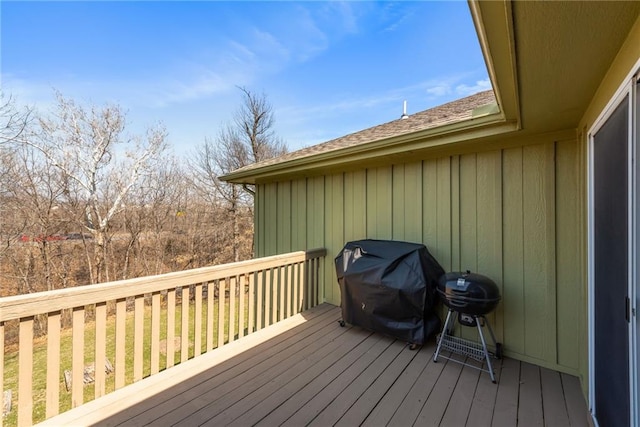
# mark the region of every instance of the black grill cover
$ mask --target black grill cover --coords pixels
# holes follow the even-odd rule
[[[435,311],[438,300],[436,293],[438,279],[445,272],[423,244],[396,241],[374,240],[361,240],[347,243],[335,260],[336,271],[341,293],[341,304],[343,320],[350,324],[359,326],[419,345],[423,344],[429,336],[440,329],[440,320]]]

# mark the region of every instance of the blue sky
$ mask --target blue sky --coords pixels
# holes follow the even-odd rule
[[[405,99],[411,114],[491,87],[466,2],[403,1],[399,2],[251,2],[245,1],[143,2],[23,2],[1,1],[0,6],[0,72],[2,90],[20,102],[45,111],[53,105],[53,88],[77,101],[101,105],[108,102],[120,104],[128,113],[128,130],[136,134],[160,120],[167,127],[170,142],[177,153],[189,152],[207,137],[215,137],[222,125],[230,120],[242,100],[237,85],[267,96],[274,108],[276,119],[275,129],[292,151],[398,118]]]

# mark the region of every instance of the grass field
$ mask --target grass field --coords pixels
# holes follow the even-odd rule
[[[47,341],[46,337],[37,339],[34,343],[33,399],[34,403],[33,422],[37,423],[45,419]],[[17,394],[18,356],[17,349],[8,351],[5,355],[4,390],[11,390],[13,395],[12,411],[4,418],[4,425],[17,426],[17,402],[20,398]],[[71,409],[71,390],[67,391],[64,379],[64,370],[71,370],[72,356],[72,329],[67,329],[61,333],[60,406],[60,413]],[[133,368],[134,350],[133,346],[134,326],[134,316],[132,311],[127,313],[126,322],[126,384],[133,383]],[[145,305],[144,326],[144,353],[143,376],[150,376],[151,318],[151,307]],[[95,327],[94,322],[86,322],[85,327],[85,367],[94,362]],[[115,354],[115,315],[109,315],[107,321],[107,358],[114,366]],[[194,343],[194,331],[195,305],[193,301],[189,306],[189,359],[195,354]],[[218,323],[218,309],[217,304],[212,319],[207,319],[207,306],[203,304],[202,315],[203,325],[213,323],[213,331],[217,331]],[[161,314],[160,341],[166,343],[167,329],[167,310],[163,307]],[[182,339],[180,330],[182,315],[181,305],[177,305],[175,317],[175,340]],[[94,399],[95,393],[94,383],[84,385],[84,401],[87,402]],[[107,374],[105,394],[114,391],[114,374]],[[181,361],[180,346],[176,341],[174,357],[174,363],[177,364]],[[202,327],[201,352],[206,352],[206,328]],[[160,370],[166,367],[167,354],[161,350],[160,359]],[[230,321],[228,299],[225,311],[225,326]],[[228,328],[225,327],[225,342],[228,342]],[[217,332],[214,333],[214,349],[217,345]],[[238,333],[238,320],[236,315],[236,336]],[[243,315],[247,318],[248,310]]]

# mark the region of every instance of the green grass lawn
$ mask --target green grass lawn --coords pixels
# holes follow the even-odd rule
[[[45,420],[46,408],[46,375],[47,343],[46,338],[36,340],[34,347],[33,397],[34,404],[33,423]],[[17,349],[5,354],[4,390],[12,390],[13,397],[12,410],[4,420],[5,425],[12,426],[17,425],[17,402],[19,398],[17,391],[18,361]],[[61,339],[60,402],[60,413],[71,409],[71,391],[66,389],[63,371],[71,369],[72,357],[72,330],[68,329],[62,332]],[[126,315],[126,384],[133,383],[134,333],[134,316],[132,311]],[[145,304],[144,327],[144,351],[143,376],[149,376],[151,371],[150,363],[151,357],[151,307]],[[94,362],[95,328],[94,322],[87,322],[85,326],[85,366]],[[202,344],[201,353],[206,352],[206,329],[204,325],[212,323],[214,332],[214,349],[217,345],[218,309],[217,304],[212,319],[207,319],[207,306],[203,303],[202,312],[203,325],[201,340]],[[107,358],[113,366],[115,362],[115,315],[109,315],[107,319]],[[192,301],[189,307],[189,359],[195,355],[194,342],[195,331],[194,327],[195,305]],[[166,340],[167,330],[167,310],[163,307],[161,311],[160,341]],[[175,336],[180,338],[182,313],[181,304],[177,304],[175,318]],[[93,400],[95,394],[94,383],[84,385],[84,403]],[[114,374],[110,373],[106,379],[106,393],[114,391]],[[181,361],[180,345],[176,343],[173,363],[177,364]],[[160,370],[165,369],[167,356],[161,351],[160,360]],[[225,313],[225,325],[229,323],[229,303],[227,298]],[[238,336],[238,319],[236,314],[234,335]],[[225,327],[225,342],[228,342],[228,328]],[[245,308],[245,329],[247,323],[248,309]],[[246,301],[245,307],[249,307]]]

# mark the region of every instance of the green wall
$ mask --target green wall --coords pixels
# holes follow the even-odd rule
[[[340,305],[340,295],[332,261],[347,241],[367,238],[404,240],[424,243],[447,271],[470,270],[489,276],[500,286],[503,300],[490,319],[498,339],[503,341],[506,355],[577,375],[582,357],[579,337],[586,334],[585,315],[586,305],[582,278],[579,192],[579,151],[575,140],[557,142],[540,137],[528,145],[520,146],[510,141],[497,150],[460,154],[289,181],[258,184],[256,200],[256,256],[263,256],[308,248],[325,247],[329,254],[324,264],[324,300],[333,304]],[[465,336],[474,331],[464,327]]]

